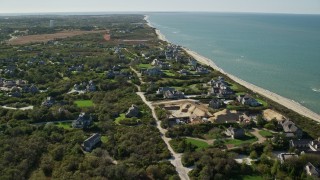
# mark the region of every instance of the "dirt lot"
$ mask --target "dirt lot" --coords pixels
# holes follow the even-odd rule
[[[268,120],[269,121],[273,119],[274,118],[275,118],[279,121],[281,121],[284,117],[279,113],[270,109],[267,109],[263,111],[263,114],[264,118]]]
[[[30,43],[35,42],[37,43],[42,42],[46,42],[51,40],[58,39],[66,38],[80,35],[87,34],[107,32],[106,30],[92,31],[85,31],[77,30],[74,30],[70,31],[63,31],[53,34],[49,34],[33,35],[21,36],[11,40],[7,42],[8,44],[15,45],[21,45]]]

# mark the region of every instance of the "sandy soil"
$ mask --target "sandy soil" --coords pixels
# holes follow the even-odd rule
[[[202,56],[195,52],[189,49],[185,48],[184,49],[185,51],[200,63],[207,65],[220,72],[224,74],[234,81],[246,87],[254,92],[264,96],[288,108],[302,115],[314,120],[318,122],[320,122],[320,115],[310,110],[298,103],[290,99],[281,96],[268,90],[262,88],[250,83],[243,80],[237,77],[226,72],[222,69],[217,66],[212,60]],[[164,35],[162,35],[160,31],[156,30],[157,35],[160,40],[167,41],[167,40]],[[148,23],[148,25],[152,27],[149,21],[148,22],[148,18],[146,15],[145,19]]]
[[[59,39],[71,37],[79,35],[87,34],[98,33],[107,32],[106,30],[92,31],[85,31],[77,30],[73,30],[71,31],[62,31],[57,33],[51,34],[32,35],[23,36],[17,37],[13,39],[11,39],[6,43],[13,45],[21,45],[30,43],[34,42],[36,43],[45,42],[59,38]]]
[[[280,121],[285,117],[279,113],[275,111],[270,109],[267,109],[263,111],[263,115],[266,120],[270,121],[275,118],[276,119],[279,121]]]

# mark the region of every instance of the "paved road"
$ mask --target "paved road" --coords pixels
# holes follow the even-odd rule
[[[166,144],[173,157],[173,158],[170,159],[170,161],[175,167],[181,179],[185,180],[189,180],[188,172],[192,170],[183,166],[181,160],[181,153],[178,153],[174,152],[174,151],[168,142],[172,139],[170,138],[165,137],[165,133],[168,131],[160,126],[160,122],[157,116],[155,111],[154,106],[152,106],[151,102],[147,101],[145,97],[143,92],[137,92],[137,95],[139,95],[145,104],[149,106],[149,107],[152,111],[152,115],[155,120],[156,118],[157,126],[157,127],[159,130],[162,138]]]

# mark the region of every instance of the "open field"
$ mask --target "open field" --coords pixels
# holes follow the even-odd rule
[[[209,147],[209,144],[205,142],[199,140],[188,138],[186,138],[186,142],[189,143],[193,144],[193,145],[197,146],[198,149],[206,148]]]
[[[264,137],[269,138],[267,137],[271,137],[274,135],[270,132],[265,130],[261,130],[260,132],[259,130],[259,134]]]
[[[107,32],[106,30],[92,31],[85,31],[77,30],[73,30],[71,31],[62,31],[57,33],[51,34],[32,35],[22,36],[16,38],[11,40],[7,41],[8,44],[13,45],[21,45],[31,43],[36,43],[47,42],[51,40],[60,39],[76,36],[80,35],[98,33]]]
[[[255,136],[251,135],[250,136],[246,134],[246,137],[245,137],[241,139],[227,139],[225,142],[225,144],[231,144],[235,146],[239,146],[243,144],[247,144],[246,143],[250,144],[258,140]]]
[[[57,126],[68,130],[72,129],[71,124],[71,122],[60,122],[56,124]]]
[[[94,106],[93,102],[90,100],[79,100],[75,101],[75,103],[78,107],[82,108],[80,107],[90,107]]]

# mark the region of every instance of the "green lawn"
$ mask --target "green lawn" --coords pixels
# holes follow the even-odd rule
[[[90,107],[94,106],[93,102],[90,100],[78,100],[74,102],[77,106],[81,108],[84,107]]]
[[[225,144],[232,144],[236,146],[240,146],[240,145],[248,143],[249,144],[250,144],[258,140],[256,137],[250,134],[246,134],[246,136],[244,138],[240,139],[227,139],[225,142]]]
[[[145,68],[147,69],[152,67],[152,65],[150,64],[139,64],[138,66],[140,69]]]
[[[115,123],[117,124],[120,124],[120,121],[126,118],[125,115],[125,113],[121,113],[123,114],[119,114],[121,115],[115,119]]]
[[[163,71],[166,75],[170,77],[174,77],[176,75],[173,73],[169,71],[171,70],[163,70]]]
[[[107,143],[109,139],[108,138],[107,136],[101,136],[101,140],[103,143]]]
[[[186,142],[189,143],[190,143],[198,147],[198,149],[206,148],[209,147],[209,144],[205,142],[202,141],[189,138],[186,138]]]
[[[57,126],[68,130],[72,129],[71,124],[71,122],[60,122],[55,125]]]
[[[259,130],[259,134],[264,137],[268,138],[273,136],[274,135],[270,132],[265,130],[261,130],[260,132]]]
[[[127,126],[138,125],[141,121],[141,120],[136,118],[136,117],[131,118],[127,118],[125,117],[125,113],[121,113],[119,117],[115,119],[115,123],[119,125],[129,125]]]
[[[260,99],[257,99],[258,102],[262,104],[263,107],[267,107],[268,105],[268,103]]]

